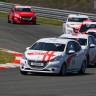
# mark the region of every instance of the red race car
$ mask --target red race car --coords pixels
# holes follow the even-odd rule
[[[25,23],[36,24],[36,16],[34,10],[33,11],[32,7],[28,6],[14,5],[16,6],[13,6],[10,10],[8,14],[8,23],[14,23],[12,24],[19,23]]]

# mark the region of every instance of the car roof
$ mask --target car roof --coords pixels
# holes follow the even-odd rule
[[[55,38],[43,38],[41,39],[40,39],[36,42],[40,42],[51,43],[55,43],[66,44],[70,41],[76,41],[71,39],[67,39]]]
[[[65,37],[66,38],[82,38],[87,39],[89,35],[90,36],[92,35],[84,34],[77,34],[79,33],[75,34],[76,33],[72,34],[64,34],[59,37],[61,38]]]
[[[96,24],[96,22],[85,22],[84,20],[83,24]]]
[[[88,29],[86,33],[91,32],[96,32],[96,28],[92,28]]]
[[[69,14],[68,18],[69,16],[70,18],[73,17],[84,18],[90,18],[86,15],[76,14]]]
[[[33,8],[30,6],[28,6],[16,5],[15,8]]]

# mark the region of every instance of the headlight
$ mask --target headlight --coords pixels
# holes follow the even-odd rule
[[[23,53],[22,58],[23,59],[27,60],[27,57],[26,59],[25,53]]]
[[[50,62],[59,61],[62,59],[62,55],[58,56],[57,56],[50,60]]]
[[[20,17],[20,15],[15,13],[16,18],[17,17]]]

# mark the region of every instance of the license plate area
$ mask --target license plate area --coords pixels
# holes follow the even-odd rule
[[[23,20],[30,21],[30,18],[22,18]]]
[[[39,63],[31,62],[31,64],[29,65],[34,66],[38,66],[43,67],[45,65],[43,63]]]

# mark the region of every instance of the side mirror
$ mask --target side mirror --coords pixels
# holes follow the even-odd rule
[[[27,47],[26,50],[29,50],[30,48],[31,47]]]
[[[92,48],[96,47],[96,45],[94,44],[90,44],[90,46],[88,47]]]
[[[70,50],[69,49],[68,54],[74,54],[76,52],[74,50]]]

